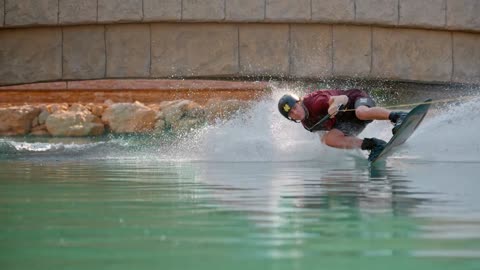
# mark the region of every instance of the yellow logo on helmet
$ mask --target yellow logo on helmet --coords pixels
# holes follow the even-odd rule
[[[285,104],[283,108],[284,108],[284,111],[288,113],[290,110],[291,109],[289,105],[287,104]]]

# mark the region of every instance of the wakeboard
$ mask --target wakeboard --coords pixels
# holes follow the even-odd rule
[[[377,162],[382,162],[389,156],[394,153],[395,148],[403,144],[414,132],[423,120],[427,113],[429,109],[433,99],[427,99],[421,104],[412,109],[407,115],[400,126],[396,132],[386,145],[382,152],[376,158],[369,163],[373,165]]]

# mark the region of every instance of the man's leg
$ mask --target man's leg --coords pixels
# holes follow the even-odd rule
[[[353,149],[360,148],[362,144],[363,140],[353,136],[347,136],[341,131],[337,129],[333,129],[329,131],[322,137],[322,142],[331,147],[345,149]]]
[[[392,131],[394,135],[403,121],[407,114],[408,113],[399,111],[397,112],[393,112],[384,108],[378,107],[370,107],[362,105],[356,108],[355,112],[358,119],[363,120],[390,120],[394,125],[394,129],[393,127]]]
[[[363,139],[363,140],[353,136],[347,136],[341,131],[337,129],[333,129],[328,132],[322,137],[322,142],[331,147],[345,149],[357,149],[357,148],[370,151],[370,154],[367,160],[371,161],[377,157],[385,147],[386,142],[382,140],[374,138],[367,138]]]
[[[367,120],[389,120],[389,116],[391,112],[391,111],[381,107],[370,107],[362,105],[362,106],[357,107],[355,111],[356,116],[358,119],[366,121]]]

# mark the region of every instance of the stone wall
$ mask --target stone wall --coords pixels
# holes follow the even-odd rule
[[[271,76],[306,78],[360,77],[358,78],[447,83],[480,83],[480,1],[474,0],[290,0],[30,0],[0,0],[0,85],[7,85],[43,81],[112,78],[226,77]]]

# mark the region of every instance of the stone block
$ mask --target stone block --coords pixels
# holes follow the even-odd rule
[[[144,21],[172,21],[181,20],[181,12],[182,0],[144,0]]]
[[[59,24],[76,24],[95,23],[97,20],[97,0],[84,0],[80,1],[76,0],[59,0]]]
[[[480,1],[476,0],[447,0],[447,27],[453,29],[466,29],[471,30],[480,31]]]
[[[353,26],[333,26],[333,74],[337,76],[358,77],[365,77],[370,75],[371,65],[371,27]]]
[[[398,0],[356,0],[356,21],[360,23],[379,24],[396,25],[398,21]]]
[[[289,70],[289,25],[260,24],[256,25],[239,25],[239,38],[240,50],[239,54],[240,66],[240,71],[242,75],[287,75]]]
[[[150,74],[150,26],[145,24],[139,24],[135,25],[118,25],[106,26],[107,77],[148,77]]]
[[[302,77],[315,77],[330,76],[332,69],[332,27],[324,25],[297,25],[291,25],[290,36],[290,75]]]
[[[118,103],[110,105],[105,111],[102,116],[102,120],[107,124],[114,133],[130,133],[145,132],[150,131],[154,128],[156,115],[155,111],[151,109],[138,101],[134,103]]]
[[[58,18],[58,0],[5,0],[5,26],[37,25],[52,25],[57,24]]]
[[[450,80],[452,71],[452,46],[451,33],[438,31],[385,28],[373,28],[372,42],[373,46],[372,76],[383,78],[414,81],[437,82],[445,82]]]
[[[208,21],[217,20],[217,21],[225,19],[225,0],[183,0],[182,13],[182,20],[201,21]]]
[[[29,133],[32,127],[33,122],[35,122],[34,119],[36,119],[40,113],[41,109],[30,105],[23,106],[19,106],[3,108],[0,108],[0,135],[5,136],[25,135]]]
[[[453,33],[454,68],[453,81],[457,82],[472,83],[480,83],[480,35],[471,33],[458,33]]]
[[[61,59],[62,51],[61,45],[62,35],[60,28],[38,28],[34,29],[18,29],[4,30],[0,31],[0,85],[10,84],[14,84],[61,79],[62,75]]]
[[[266,0],[266,20],[275,21],[297,21],[302,22],[311,20],[311,0],[298,0],[294,1],[288,0]]]
[[[69,136],[73,137],[94,136],[102,135],[104,132],[104,125],[100,119],[94,115],[84,106],[77,104],[72,106],[69,111],[59,111],[52,114],[47,117],[45,126],[49,133],[54,136]]]
[[[143,17],[142,4],[142,0],[98,0],[98,22],[134,22],[141,21]]]
[[[226,0],[226,20],[231,21],[246,21],[250,22],[255,21],[260,21],[264,20],[265,16],[265,0]]]
[[[446,23],[445,17],[446,13],[446,0],[424,0],[420,1],[416,0],[399,0],[399,25],[413,26],[428,27],[444,27]]]
[[[312,0],[312,21],[331,22],[353,22],[355,19],[355,0],[338,0],[334,1],[330,0]]]
[[[205,24],[152,24],[152,76],[200,76],[209,75],[213,76],[232,75],[238,73],[238,31],[237,26],[233,25]]]
[[[82,26],[78,27],[66,27],[63,31],[63,79],[92,79],[103,78],[105,75],[105,30],[104,26]]]

